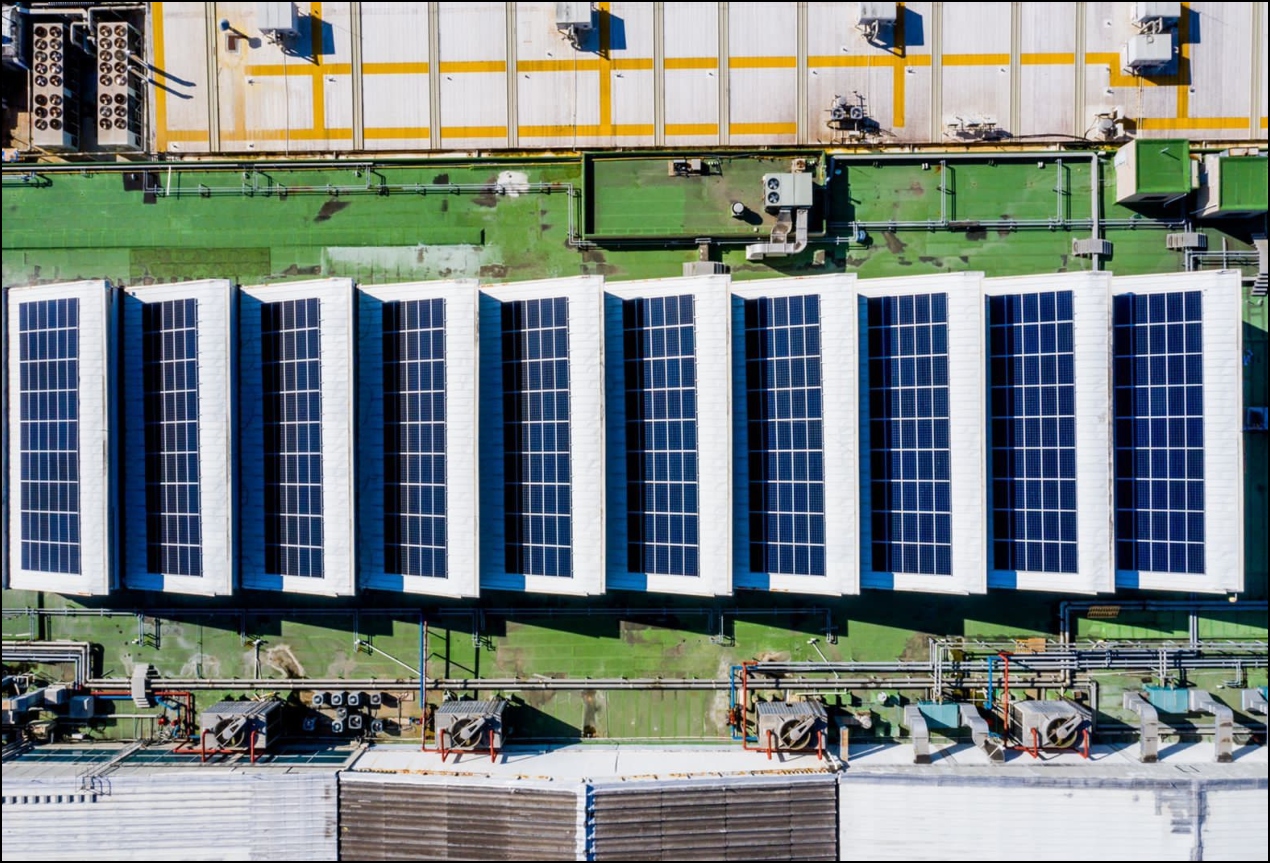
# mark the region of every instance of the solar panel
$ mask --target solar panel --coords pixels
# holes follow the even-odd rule
[[[947,294],[868,298],[867,303],[869,420],[872,511],[873,570],[932,575],[951,575],[951,503],[947,299]]]
[[[1205,572],[1203,358],[1201,295],[1200,291],[1117,295],[1113,302],[1113,354],[1116,554],[1118,569],[1158,572],[1201,574]]]
[[[203,575],[200,505],[200,476],[198,422],[198,356],[197,341],[198,303],[194,298],[144,304],[142,313],[147,549],[147,565],[149,572],[191,576]]]
[[[319,578],[324,577],[322,493],[320,302],[314,298],[263,304],[261,308],[262,366],[264,402],[266,571],[272,574]]]
[[[502,303],[501,312],[504,408],[506,572],[518,574],[563,577],[572,577],[568,298],[556,297]]]
[[[21,567],[27,571],[81,574],[79,494],[79,369],[78,365],[79,301],[75,298],[19,303],[19,357],[20,517]]]
[[[1064,291],[988,297],[992,509],[994,567],[1004,570],[1077,573],[1076,451],[1072,291]]]
[[[623,301],[624,366],[626,395],[628,480],[628,554],[630,571],[668,575],[699,576],[697,428],[694,297],[682,296],[632,299]]]
[[[804,296],[749,299],[745,301],[746,410],[749,447],[750,552],[752,572],[825,576],[824,464],[819,296]]]
[[[398,574],[437,577],[446,577],[446,535],[445,308],[442,299],[390,302],[383,304],[386,572]]]

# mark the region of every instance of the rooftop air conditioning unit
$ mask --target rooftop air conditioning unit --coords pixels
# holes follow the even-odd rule
[[[1086,709],[1070,701],[1064,700],[1026,700],[1010,702],[1010,729],[1013,736],[1023,745],[1029,747],[1035,746],[1045,749],[1064,749],[1076,747],[1081,741],[1081,731],[1089,724],[1090,714]]]
[[[566,36],[575,48],[579,48],[583,36],[592,30],[592,4],[588,2],[556,2],[556,27],[558,31]]]
[[[31,141],[35,147],[52,150],[78,150],[80,140],[80,84],[82,52],[70,38],[67,25],[60,23],[37,23],[33,29],[34,41],[32,72],[33,92],[31,114],[32,132]]]
[[[758,728],[758,744],[760,748],[770,747],[776,750],[804,750],[816,748],[822,741],[822,735],[828,728],[827,715],[823,704],[813,701],[794,702],[761,702],[756,705]]]
[[[1166,234],[1166,249],[1171,250],[1204,250],[1207,246],[1207,236],[1201,232],[1182,232]]]
[[[127,22],[99,22],[97,26],[97,143],[100,148],[119,151],[136,151],[142,148],[142,119],[144,115],[143,90],[138,87],[136,74],[130,67],[130,62],[141,63],[142,46],[140,33]]]
[[[255,4],[257,21],[260,32],[273,42],[281,42],[299,35],[297,10],[294,2],[259,2]]]
[[[764,205],[767,209],[804,208],[812,206],[813,192],[812,175],[808,173],[794,173],[768,174],[762,176],[762,190]]]
[[[1176,25],[1180,19],[1182,11],[1180,2],[1133,2],[1130,11],[1132,24],[1142,32],[1161,32]]]
[[[503,698],[479,701],[472,700],[443,702],[434,713],[434,730],[443,749],[459,751],[470,751],[502,748],[504,737],[504,725],[502,717],[507,704]]]
[[[258,750],[264,749],[281,734],[282,702],[277,700],[260,701],[228,701],[220,702],[205,710],[201,717],[201,730],[208,735],[208,743],[215,748],[235,748],[252,746],[251,735],[255,732],[254,746]]]
[[[1079,257],[1090,257],[1094,255],[1104,256],[1111,256],[1113,249],[1113,244],[1109,241],[1102,239],[1072,239],[1072,255]]]
[[[1141,75],[1161,70],[1173,62],[1174,55],[1173,38],[1171,33],[1146,33],[1132,36],[1123,46],[1121,52],[1121,65],[1123,71],[1130,74]]]
[[[898,3],[860,3],[857,27],[865,33],[867,39],[875,40],[883,29],[894,26],[898,17]]]

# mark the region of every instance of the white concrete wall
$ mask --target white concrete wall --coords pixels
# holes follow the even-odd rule
[[[222,279],[125,289],[120,377],[125,383],[122,403],[123,465],[124,575],[128,588],[208,595],[232,594],[237,575],[237,483],[235,443],[237,414],[236,367],[237,343],[237,296],[232,284]],[[203,575],[192,576],[149,571],[147,556],[146,442],[143,361],[143,308],[144,304],[191,298],[197,300],[199,505]]]

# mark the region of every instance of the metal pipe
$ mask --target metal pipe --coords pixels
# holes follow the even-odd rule
[[[1091,212],[1090,217],[1092,238],[1095,242],[1100,239],[1099,219],[1101,206],[1101,181],[1099,155],[1096,150],[1091,153]],[[1095,251],[1091,257],[1091,269],[1096,272],[1100,270],[1101,264],[1099,254]]]

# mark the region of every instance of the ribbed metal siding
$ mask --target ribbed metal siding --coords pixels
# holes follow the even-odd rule
[[[594,860],[837,860],[837,782],[831,777],[817,782],[742,782],[720,785],[594,790],[587,818],[592,824],[592,847]]]
[[[82,792],[78,778],[47,780],[5,780],[3,787],[3,859],[123,860],[336,860],[336,782],[334,773],[212,773],[213,767],[201,773],[167,771],[160,775],[114,774],[99,780],[95,795]]]
[[[339,842],[341,860],[568,860],[576,857],[578,799],[576,793],[465,785],[388,783],[360,780],[340,782],[341,824]]]

